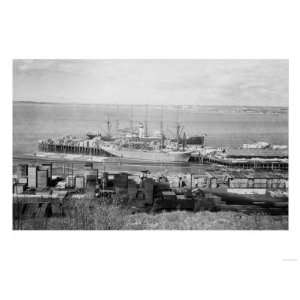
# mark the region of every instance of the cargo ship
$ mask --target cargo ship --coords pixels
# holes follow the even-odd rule
[[[106,152],[111,155],[115,156],[129,160],[152,162],[169,163],[181,163],[188,162],[191,156],[191,151],[183,151],[168,149],[139,149],[127,147],[121,145],[111,144],[113,143],[107,144],[105,143],[100,146],[102,150]]]
[[[99,145],[102,150],[110,155],[119,157],[128,160],[165,163],[184,163],[189,161],[192,151],[185,151],[185,142],[181,140],[182,147],[180,147],[180,136],[182,128],[178,123],[177,126],[177,138],[175,143],[171,140],[167,140],[163,132],[163,125],[161,121],[161,128],[158,136],[150,136],[148,133],[148,125],[146,120],[144,123],[140,121],[136,134],[133,130],[127,137],[122,137],[109,142],[103,142]],[[185,134],[184,139],[185,141]]]

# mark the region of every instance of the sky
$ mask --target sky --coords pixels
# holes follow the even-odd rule
[[[25,60],[19,59],[13,61],[13,101],[29,101],[71,103],[82,103],[99,104],[103,103],[126,104],[184,105],[220,105],[265,106],[288,106],[288,60],[153,60]]]

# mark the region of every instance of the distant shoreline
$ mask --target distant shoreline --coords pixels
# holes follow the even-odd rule
[[[41,101],[37,101],[13,100],[13,104],[34,104],[39,105],[37,104],[45,105],[43,104],[50,105],[86,105],[107,106],[117,106],[115,105],[122,106],[135,106],[142,107],[146,105],[148,105],[152,107],[159,107],[159,109],[162,105],[165,107],[181,107],[185,106],[196,107],[205,107],[210,108],[208,107],[229,108],[254,108],[277,109],[281,109],[288,110],[289,106],[266,106],[244,105],[217,105],[219,104],[214,105],[192,104],[188,104],[184,105],[180,104],[164,105],[165,104],[160,105],[156,104],[130,104],[108,103],[93,103],[71,102],[63,102]]]

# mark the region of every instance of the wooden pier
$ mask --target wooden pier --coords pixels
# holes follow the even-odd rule
[[[288,162],[286,162],[278,160],[258,160],[253,159],[249,160],[249,159],[242,160],[226,159],[222,159],[203,156],[192,156],[190,160],[190,162],[192,162],[204,164],[216,164],[226,166],[233,168],[250,169],[256,169],[277,170],[288,170]]]
[[[93,147],[89,147],[74,145],[53,144],[42,142],[44,143],[39,143],[39,150],[45,152],[63,153],[76,154],[83,154],[97,156],[113,156],[101,148],[98,146]]]

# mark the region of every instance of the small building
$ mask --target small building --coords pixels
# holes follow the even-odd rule
[[[126,189],[128,188],[128,174],[123,172],[123,173],[116,174],[114,179],[115,181],[115,187]]]
[[[172,201],[176,201],[177,199],[177,197],[174,191],[163,191],[161,192],[162,196],[162,199],[166,201],[170,200]]]
[[[70,175],[66,177],[66,187],[70,188],[74,188],[75,186],[75,178],[77,177]]]
[[[210,188],[217,188],[217,180],[216,176],[212,175],[211,174],[207,172],[208,184]]]
[[[265,178],[254,178],[254,188],[262,188],[266,189],[267,187],[267,179]]]
[[[23,177],[18,179],[18,183],[24,184],[27,185],[28,183],[28,178],[27,177]]]
[[[87,169],[85,170],[84,170],[83,174],[85,177],[86,181],[88,180],[97,181],[98,179],[98,169]]]
[[[160,198],[156,198],[155,203],[155,207],[161,209],[176,209],[177,205],[177,197],[174,191],[163,191],[161,192],[161,196]]]
[[[145,202],[149,204],[152,204],[153,202],[154,184],[154,180],[151,178],[144,178],[141,183],[141,187],[143,190],[145,197]]]
[[[232,188],[248,188],[248,183],[249,179],[247,178],[233,178],[229,179],[229,187]]]
[[[48,184],[48,170],[37,170],[37,188],[39,189],[43,189],[47,188]]]
[[[21,164],[17,165],[17,167],[16,174],[18,178],[24,177],[28,176],[28,165],[26,164]]]
[[[95,192],[96,188],[96,180],[91,180],[87,179],[86,182],[86,188],[87,192]]]
[[[29,166],[28,169],[28,187],[31,188],[36,189],[37,187],[37,173],[38,167],[36,166]]]
[[[129,200],[134,200],[136,197],[138,189],[137,184],[134,180],[130,179],[128,181],[128,192]]]
[[[76,189],[80,189],[81,190],[85,188],[85,180],[84,176],[76,176],[75,179],[75,185]]]
[[[39,168],[41,170],[47,170],[48,172],[48,182],[50,182],[51,181],[53,172],[52,171],[52,163],[46,163],[42,164]]]
[[[101,187],[102,189],[111,188],[109,189],[116,188],[127,189],[128,187],[128,181],[130,176],[130,180],[140,181],[140,179],[137,175],[133,175],[126,172],[103,172],[103,174],[101,178]]]
[[[192,188],[199,187],[206,187],[209,183],[208,176],[200,174],[201,175],[192,175]]]
[[[25,190],[26,186],[27,185],[22,183],[18,183],[14,185],[14,193],[17,194],[22,194]]]

